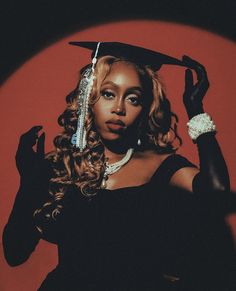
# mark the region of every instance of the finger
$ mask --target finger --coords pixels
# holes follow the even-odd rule
[[[35,126],[33,127],[21,136],[20,141],[21,144],[27,145],[31,147],[32,146],[36,144],[36,140],[38,139],[38,132],[44,127],[40,126]]]
[[[22,135],[22,137],[29,138],[37,136],[38,132],[42,129],[42,126],[35,126],[33,127]]]
[[[197,76],[197,80],[199,81],[206,80],[207,83],[208,81],[206,70],[204,66],[195,60],[185,55],[182,58],[183,61],[186,65],[187,66],[195,71]]]
[[[198,91],[201,91],[202,94],[200,95],[204,96],[209,87],[209,81],[207,75],[207,73],[204,66],[198,62],[194,60],[187,56],[183,56],[184,59],[187,60],[188,63],[191,68],[195,70],[197,77],[198,83],[195,84],[195,87],[198,88]]]
[[[30,135],[31,134],[37,133],[44,127],[40,126],[33,126],[30,130],[25,133]]]
[[[185,91],[187,91],[193,88],[193,74],[191,70],[190,69],[186,69],[185,74]]]
[[[45,134],[44,132],[39,136],[36,148],[36,151],[38,158],[44,158],[45,152]]]
[[[190,67],[194,68],[198,66],[204,67],[203,66],[203,65],[198,62],[190,57],[186,55],[185,54],[182,58],[183,62]]]

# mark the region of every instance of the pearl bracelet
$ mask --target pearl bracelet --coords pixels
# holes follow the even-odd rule
[[[201,113],[191,118],[187,124],[188,130],[189,136],[190,134],[191,139],[195,141],[199,136],[205,133],[210,132],[214,132],[216,131],[216,127],[213,121],[210,116],[206,113]]]

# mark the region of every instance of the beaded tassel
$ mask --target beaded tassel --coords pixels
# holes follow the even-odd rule
[[[87,143],[86,140],[86,135],[87,133],[85,127],[86,118],[88,111],[89,98],[93,87],[94,77],[94,73],[95,65],[97,61],[97,57],[98,49],[100,45],[100,43],[98,43],[94,58],[93,58],[92,62],[92,66],[86,70],[85,71],[83,75],[79,85],[78,102],[78,117],[77,128],[76,133],[73,134],[71,139],[71,143],[77,147],[80,151],[81,153],[85,148]]]

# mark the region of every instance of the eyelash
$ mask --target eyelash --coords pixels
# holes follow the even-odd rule
[[[105,90],[103,91],[101,91],[101,96],[105,97],[105,99],[111,99],[111,97],[115,97],[114,96],[113,92]],[[109,97],[107,96],[105,95],[109,95]]]
[[[132,105],[137,106],[141,104],[140,99],[136,97],[132,97],[132,96],[128,98],[131,102]]]
[[[105,99],[110,100],[114,98],[115,96],[116,95],[112,92],[107,90],[103,90],[102,92],[101,90],[101,97],[102,95]],[[141,99],[136,96],[129,96],[129,94],[127,99],[130,100],[130,103],[135,106],[137,106],[141,104],[140,100]]]

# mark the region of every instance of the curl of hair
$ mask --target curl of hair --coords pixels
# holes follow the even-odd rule
[[[88,197],[95,195],[100,186],[105,169],[105,164],[104,147],[96,130],[94,123],[93,113],[91,109],[94,103],[98,100],[100,92],[100,88],[104,80],[109,73],[113,64],[117,62],[124,62],[135,67],[138,73],[143,89],[143,116],[138,128],[139,134],[142,140],[142,150],[153,148],[159,153],[170,153],[175,151],[181,144],[181,139],[177,132],[177,126],[178,118],[171,110],[170,103],[165,94],[163,86],[156,72],[148,66],[142,66],[133,63],[127,60],[110,56],[105,56],[98,59],[95,70],[95,79],[89,102],[89,109],[85,125],[87,133],[87,147],[82,153],[75,147],[71,143],[71,139],[74,132],[76,132],[78,116],[78,102],[79,84],[71,93],[66,96],[66,100],[67,106],[64,112],[58,117],[58,123],[63,129],[62,133],[58,134],[54,139],[55,150],[45,156],[50,161],[53,171],[53,175],[50,180],[49,188],[50,198],[43,206],[35,211],[34,217],[42,216],[48,219],[56,219],[56,217],[61,211],[63,207],[63,200],[70,185],[76,186],[82,194]],[[80,72],[80,80],[83,75],[83,73],[88,66],[85,66]],[[178,146],[174,146],[177,139]],[[40,225],[38,228],[41,231]]]

